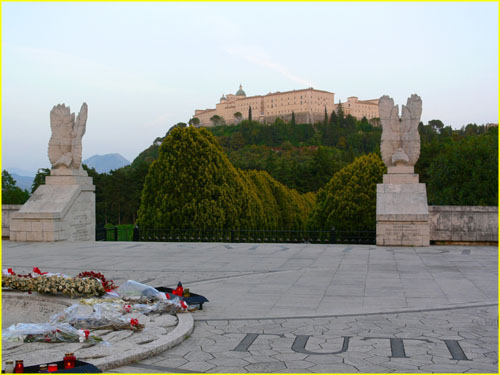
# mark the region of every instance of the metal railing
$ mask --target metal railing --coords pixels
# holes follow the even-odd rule
[[[107,232],[105,226],[100,224],[97,224],[96,227],[96,231],[95,240],[98,241],[105,241],[106,239],[106,234]]]
[[[225,229],[213,230],[161,228],[152,229],[150,228],[141,228],[137,227],[131,228],[110,227],[106,228],[102,227],[99,238],[106,241],[140,241],[147,242],[151,241],[160,242],[216,242],[249,243],[303,243],[326,244],[375,244],[376,236],[376,231],[340,231],[333,228],[328,231],[305,231],[277,230],[233,230]],[[97,235],[96,231],[96,240],[99,240]]]

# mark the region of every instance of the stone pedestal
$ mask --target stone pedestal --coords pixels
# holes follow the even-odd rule
[[[91,179],[84,170],[67,170],[63,173],[52,169],[51,176],[46,176],[46,184],[40,186],[18,212],[12,215],[10,227],[10,240],[15,241],[43,241],[47,242],[67,240],[74,241],[95,241],[95,188]]]
[[[418,183],[418,175],[413,174],[413,167],[393,167],[388,169],[389,173],[383,176],[384,184],[377,184],[376,235],[376,244],[382,246],[430,246],[430,236],[429,215],[425,183]],[[398,170],[394,168],[403,168]]]

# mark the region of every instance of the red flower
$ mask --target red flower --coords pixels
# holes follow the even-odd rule
[[[139,323],[138,319],[136,319],[132,318],[130,321],[131,326],[133,327],[138,325]]]
[[[44,275],[48,273],[49,272],[44,272],[42,273],[40,269],[37,267],[33,267],[33,271],[32,272],[40,275]]]

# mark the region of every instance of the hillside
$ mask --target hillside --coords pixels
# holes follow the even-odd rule
[[[94,168],[97,172],[102,173],[107,173],[113,170],[121,168],[130,164],[130,162],[118,153],[113,153],[111,154],[99,155],[95,155],[83,161],[83,163],[90,167]]]
[[[370,124],[365,120],[356,120],[350,116],[332,116],[327,123],[305,124],[287,124],[279,120],[266,125],[255,122],[244,121],[237,126],[220,126],[207,129],[217,140],[233,166],[249,173],[253,170],[266,171],[273,178],[288,188],[295,189],[300,193],[318,192],[338,172],[359,156],[370,153],[379,153],[381,129]],[[497,205],[497,180],[498,128],[469,124],[457,130],[445,125],[440,120],[432,120],[427,124],[420,123],[421,155],[415,169],[421,182],[427,183],[429,204],[482,205]],[[142,196],[143,185],[150,166],[158,159],[160,146],[166,137],[158,137],[134,159],[132,165],[116,170],[107,175],[101,174],[95,177],[98,222],[134,223]],[[192,158],[191,151],[184,152],[186,159]],[[441,194],[443,185],[448,187],[446,194]],[[442,181],[443,175],[455,179]],[[185,127],[178,124],[172,128]],[[194,171],[198,167],[195,162],[193,166]]]
[[[33,183],[34,177],[30,176],[25,176],[14,173],[9,171],[10,174],[15,181],[17,186],[24,190],[28,190],[28,192],[31,192],[31,187]]]

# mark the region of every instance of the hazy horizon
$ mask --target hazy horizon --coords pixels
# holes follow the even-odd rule
[[[416,93],[423,99],[422,122],[437,118],[456,129],[470,123],[498,123],[498,3],[242,3],[65,3],[2,3],[2,169],[19,168],[30,171],[49,166],[47,150],[50,133],[49,113],[54,104],[65,103],[77,114],[83,101],[89,105],[87,130],[83,140],[83,160],[97,154],[119,153],[130,161],[177,122],[187,122],[197,109],[214,108],[222,94],[235,93],[240,83],[248,96],[312,87],[335,93],[335,103],[352,95],[364,99],[373,99],[388,94],[401,106],[411,94]]]

